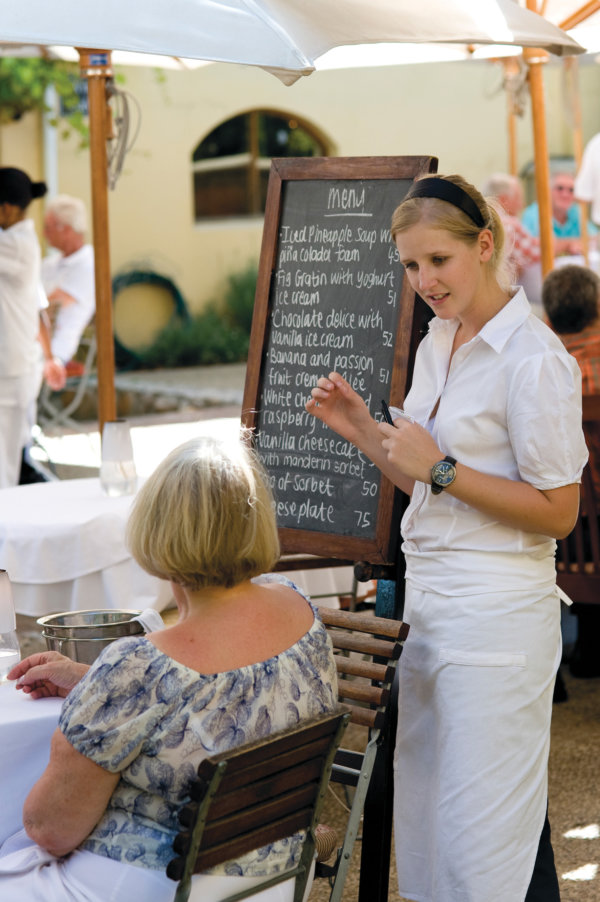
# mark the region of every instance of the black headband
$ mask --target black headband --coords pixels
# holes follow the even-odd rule
[[[481,229],[486,227],[481,211],[472,198],[458,185],[439,177],[432,177],[415,180],[405,199],[406,200],[420,197],[441,199],[460,209]]]

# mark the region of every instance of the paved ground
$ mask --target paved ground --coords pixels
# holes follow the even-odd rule
[[[193,367],[170,370],[137,371],[117,374],[115,384],[119,402],[133,411],[125,415],[131,425],[136,465],[140,475],[148,475],[168,451],[194,434],[236,429],[240,418],[246,367],[244,363],[210,367]],[[88,477],[97,473],[100,461],[100,442],[95,419],[78,422],[76,430],[60,426],[46,427],[37,436],[38,446],[32,450],[33,458],[60,478]]]

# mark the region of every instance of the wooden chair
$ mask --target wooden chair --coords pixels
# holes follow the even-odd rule
[[[167,866],[167,876],[179,882],[173,902],[186,902],[190,894],[192,875],[298,832],[307,831],[300,862],[294,869],[266,878],[260,885],[228,897],[224,902],[233,902],[295,877],[294,902],[302,902],[315,851],[315,832],[323,803],[334,757],[351,714],[341,707],[334,713],[302,724],[292,729],[203,760],[198,769],[198,778],[191,790],[192,801],[181,810],[179,818],[184,828],[176,837],[173,845],[177,855]]]
[[[600,604],[600,532],[599,525],[600,499],[596,492],[589,461],[582,474],[580,511],[573,532],[565,539],[559,540],[557,552],[557,584],[574,602],[588,604]],[[583,397],[583,425],[594,423],[595,427],[600,431],[600,395]],[[594,451],[590,448],[590,457]]]
[[[339,700],[351,709],[351,723],[369,728],[369,738],[364,753],[343,749],[337,750],[330,781],[356,787],[344,838],[333,867],[317,863],[316,876],[328,877],[333,885],[329,902],[340,902],[377,755],[388,724],[393,683],[404,640],[409,633],[409,625],[401,621],[377,617],[358,612],[339,611],[321,607],[320,614],[328,630],[336,655]]]

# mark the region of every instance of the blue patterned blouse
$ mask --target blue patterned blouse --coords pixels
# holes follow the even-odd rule
[[[58,726],[74,748],[110,772],[120,772],[120,780],[99,823],[80,847],[93,853],[146,868],[163,870],[174,854],[172,844],[178,825],[176,813],[189,796],[188,789],[201,759],[289,727],[300,721],[335,709],[337,702],[336,670],[330,640],[317,615],[311,627],[299,641],[284,652],[261,663],[211,675],[199,674],[157,650],[144,636],[120,639],[105,649],[85,676],[66,698]],[[294,866],[299,858],[302,836],[293,836],[213,869],[213,873],[253,876],[276,873]],[[285,577],[268,573],[254,580],[259,583],[280,582],[306,595]]]

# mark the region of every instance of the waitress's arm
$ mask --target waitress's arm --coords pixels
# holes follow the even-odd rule
[[[457,474],[454,483],[445,491],[472,507],[510,527],[559,539],[565,538],[572,531],[578,515],[580,491],[578,483],[547,490],[540,490],[527,483],[484,474],[458,463],[456,470]]]
[[[57,857],[64,856],[76,848],[89,834],[101,818],[120,777],[120,773],[111,773],[93,762],[72,747],[58,727],[52,736],[50,760],[45,772],[32,788],[25,802],[23,810],[23,824],[28,836],[39,845]]]
[[[558,539],[566,537],[574,527],[579,509],[579,485],[575,483],[548,490],[540,490],[528,483],[482,473],[458,462],[456,468],[456,480],[443,491],[509,527]],[[430,484],[431,480],[431,467],[445,456],[446,452],[442,452],[428,431],[416,423],[412,424],[397,420],[394,427],[380,423],[377,428],[384,437],[382,445],[387,454],[389,466],[400,469],[406,476]]]

